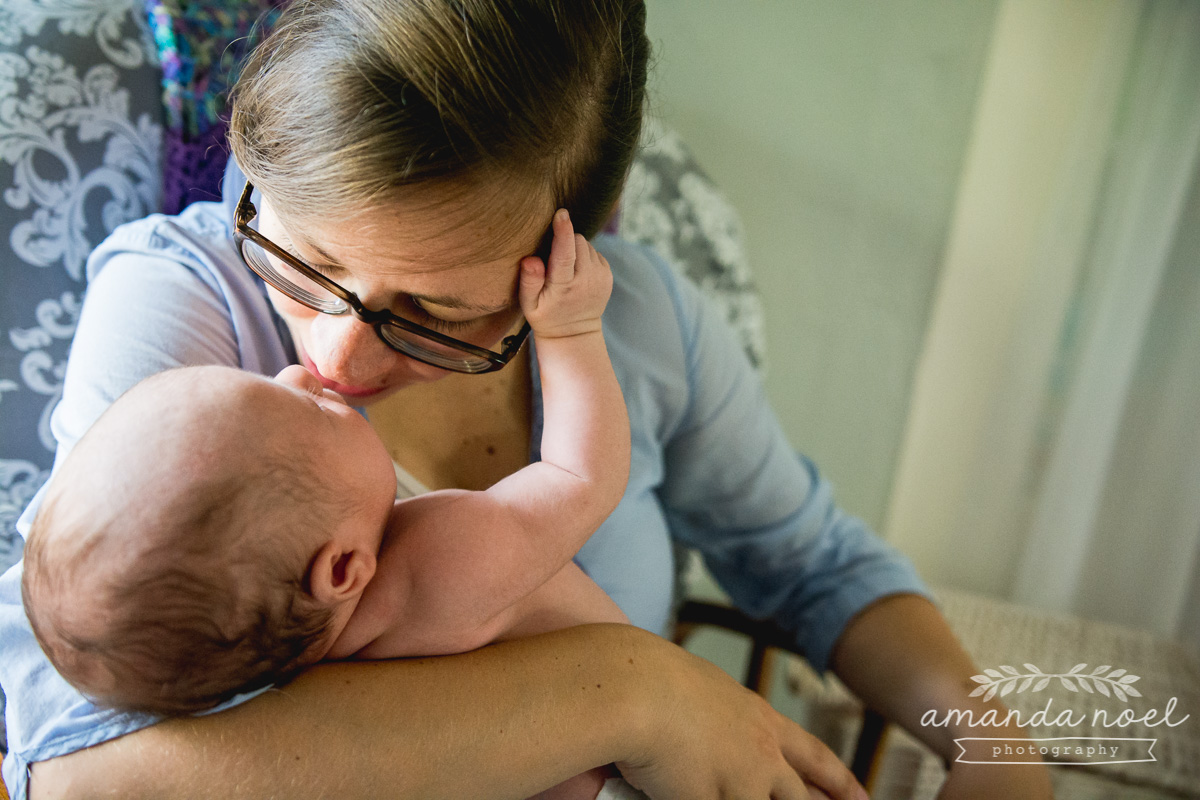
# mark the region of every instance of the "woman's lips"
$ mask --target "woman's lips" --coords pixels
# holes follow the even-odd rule
[[[346,385],[330,380],[321,374],[315,365],[306,353],[301,352],[300,356],[304,366],[319,380],[323,387],[346,397],[361,398],[372,396],[382,392],[385,387],[374,388]]]

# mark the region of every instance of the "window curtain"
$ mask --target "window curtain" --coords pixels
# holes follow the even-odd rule
[[[1051,610],[1143,628],[1200,646],[1200,92],[1200,4],[1178,0],[1007,0],[1001,3],[912,402],[885,530],[931,580]]]

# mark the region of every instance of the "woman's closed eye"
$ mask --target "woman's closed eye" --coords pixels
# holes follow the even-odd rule
[[[402,302],[403,308],[395,313],[411,322],[449,334],[466,330],[480,321],[483,317],[474,317],[459,320],[447,319],[432,313],[424,307],[417,298],[408,297]],[[286,250],[295,258],[303,262],[313,270],[330,279],[343,285],[348,273],[342,267],[318,262],[305,261],[290,247]]]
[[[470,327],[476,323],[479,319],[455,320],[448,320],[435,316],[425,309],[415,299],[410,299],[408,305],[413,312],[401,314],[415,323],[447,333],[463,330]]]
[[[328,278],[337,282],[344,272],[341,268],[328,265],[317,262],[317,263],[303,261],[294,251],[288,250],[293,256],[307,265],[315,271]]]
[[[290,246],[283,246],[283,249],[297,261],[305,266],[329,279],[340,283],[340,278],[345,279],[338,274],[344,272],[341,268],[314,262],[307,261],[303,258]],[[290,268],[277,254],[267,251],[267,258],[275,269]]]

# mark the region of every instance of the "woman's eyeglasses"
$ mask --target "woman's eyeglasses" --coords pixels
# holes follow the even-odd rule
[[[251,227],[250,223],[258,214],[251,200],[253,185],[247,182],[236,209],[234,224],[234,239],[245,265],[266,282],[288,297],[320,313],[335,315],[353,313],[360,321],[373,327],[381,340],[394,350],[422,362],[447,370],[463,373],[483,373],[499,370],[515,356],[528,336],[531,327],[523,319],[519,330],[503,339],[499,353],[454,338],[398,316],[388,310],[371,310],[365,307],[356,295],[293,256]]]

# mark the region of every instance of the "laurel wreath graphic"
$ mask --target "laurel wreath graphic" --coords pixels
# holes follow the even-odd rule
[[[1013,667],[1005,665],[997,669],[985,669],[984,674],[972,676],[972,680],[981,684],[970,693],[970,698],[984,694],[983,700],[989,700],[998,693],[1002,697],[1014,692],[1021,693],[1032,687],[1032,691],[1037,692],[1046,688],[1053,679],[1058,679],[1066,690],[1074,692],[1084,691],[1090,693],[1098,692],[1106,697],[1114,696],[1123,702],[1128,702],[1128,696],[1141,697],[1141,693],[1130,684],[1140,680],[1140,676],[1128,674],[1125,669],[1110,670],[1110,665],[1099,666],[1087,674],[1082,673],[1089,666],[1084,663],[1078,664],[1066,673],[1043,673],[1036,665],[1025,663],[1026,673],[1022,673]]]

